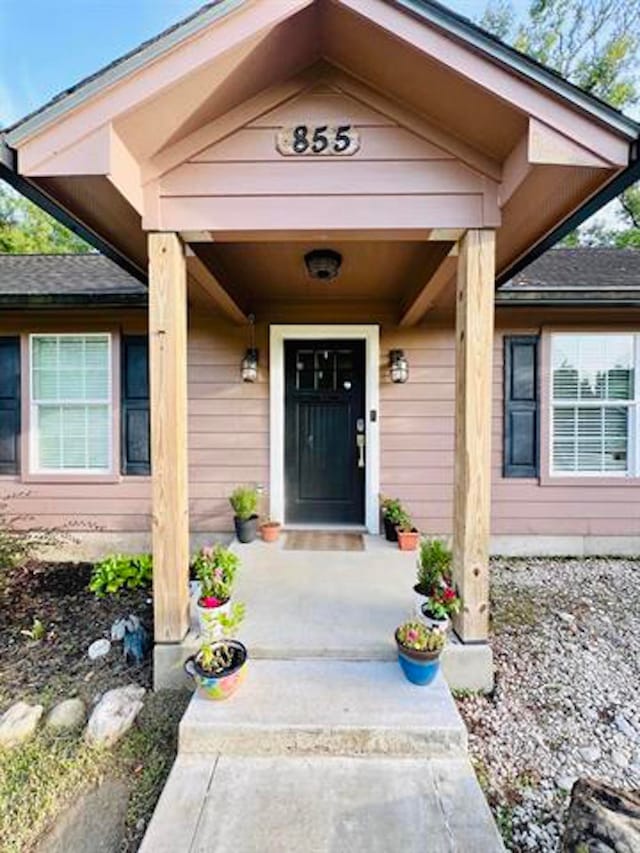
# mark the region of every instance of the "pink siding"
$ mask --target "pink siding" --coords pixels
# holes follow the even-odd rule
[[[404,500],[420,528],[429,533],[448,534],[452,530],[454,415],[454,336],[451,324],[399,329],[381,313],[381,492]],[[259,483],[268,488],[269,448],[267,325],[259,325],[257,343],[260,349],[260,381],[252,385],[239,382],[239,362],[248,343],[246,331],[198,310],[191,313],[189,340],[189,449],[191,522],[193,531],[224,531],[230,529],[229,493],[238,483]],[[524,330],[514,322],[496,332],[494,360],[493,427],[493,533],[500,535],[635,535],[640,524],[640,491],[632,483],[560,482],[502,478],[502,335]],[[98,532],[142,532],[150,530],[150,482],[146,477],[121,477],[119,481],[90,484],[61,478],[59,483],[24,482],[17,476],[0,476],[0,495],[12,494],[11,510],[29,517],[30,522]],[[35,323],[33,315],[6,317],[0,325],[1,334],[47,329],[60,331],[96,329],[95,321],[68,311],[63,326],[59,315],[42,315]],[[410,382],[401,386],[392,385],[385,374],[388,350],[395,347],[404,347],[410,364]],[[129,312],[101,319],[101,326],[139,333],[145,326],[144,312]],[[351,306],[336,321],[364,322],[363,308]],[[287,321],[304,321],[300,310],[285,312]],[[540,323],[525,330],[540,331]]]

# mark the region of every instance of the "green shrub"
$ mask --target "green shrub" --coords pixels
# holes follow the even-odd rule
[[[238,486],[232,493],[229,500],[236,516],[241,520],[246,520],[257,514],[259,496],[256,489],[248,486]]]
[[[452,552],[441,540],[434,538],[423,540],[420,546],[420,553],[418,563],[417,579],[419,588],[428,594],[432,588],[443,580],[450,581],[451,576]]]
[[[380,501],[382,513],[392,524],[397,525],[404,520],[405,512],[399,499],[393,498],[381,497],[381,501]]]
[[[98,597],[103,597],[108,594],[117,594],[123,589],[132,590],[150,586],[152,579],[152,558],[151,554],[125,555],[117,554],[109,556],[95,564],[88,589]]]

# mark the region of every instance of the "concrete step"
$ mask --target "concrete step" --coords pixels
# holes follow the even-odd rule
[[[447,753],[465,753],[467,741],[467,732],[442,674],[429,687],[416,687],[405,679],[397,663],[374,661],[344,661],[328,659],[306,660],[249,660],[247,678],[237,693],[224,702],[213,702],[194,695],[180,725],[179,746],[181,754],[280,755],[295,753],[299,755],[410,755],[426,757]]]
[[[405,853],[500,853],[504,848],[468,759],[462,757],[428,759],[376,757],[259,757],[223,756],[202,758],[181,755],[176,762],[141,847],[141,853],[307,853],[387,853],[396,849]]]

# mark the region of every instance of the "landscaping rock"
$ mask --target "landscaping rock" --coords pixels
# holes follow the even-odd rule
[[[19,745],[31,737],[35,732],[44,711],[43,705],[33,705],[20,701],[12,705],[0,718],[0,746],[10,748]]]
[[[59,702],[50,712],[46,720],[46,726],[51,729],[60,731],[65,730],[72,730],[80,727],[84,724],[86,717],[86,708],[84,702],[78,698],[72,698]]]
[[[594,763],[598,761],[601,756],[601,752],[599,748],[594,746],[587,746],[579,749],[579,753],[584,760],[589,763]]]
[[[94,641],[88,648],[88,656],[91,660],[95,660],[108,654],[111,648],[111,644],[109,640],[105,638]]]
[[[121,780],[107,779],[97,788],[81,796],[57,821],[36,849],[36,853],[117,853],[121,850],[125,834],[125,824],[128,801],[128,789]]]
[[[145,689],[134,684],[110,690],[106,692],[91,714],[85,735],[86,741],[93,745],[113,746],[129,729],[143,706],[142,698],[145,693]]]
[[[580,850],[597,851],[640,851],[640,796],[632,792],[625,792],[594,780],[580,779],[574,787],[569,808],[563,842],[563,850],[567,853],[575,853]]]

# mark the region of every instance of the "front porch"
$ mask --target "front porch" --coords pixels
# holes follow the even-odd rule
[[[286,532],[277,543],[269,544],[257,541],[248,545],[234,543],[232,547],[242,560],[234,599],[247,605],[247,617],[242,629],[242,639],[254,661],[300,661],[316,659],[351,661],[390,662],[397,658],[393,635],[396,627],[410,615],[416,569],[416,553],[402,552],[379,536],[365,534],[363,551],[308,551],[286,550]],[[489,644],[465,644],[453,635],[442,656],[443,673],[451,689],[489,690],[493,683],[493,665]],[[183,643],[178,645],[157,644],[155,648],[154,683],[156,689],[177,686],[184,682],[181,662],[198,648],[199,641],[194,597],[192,597],[190,629]]]

